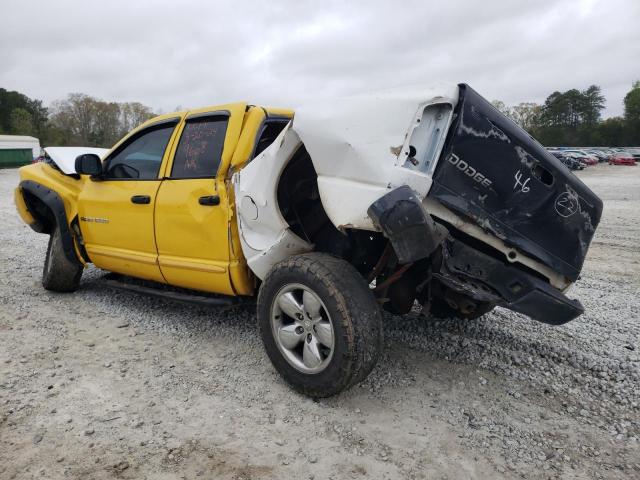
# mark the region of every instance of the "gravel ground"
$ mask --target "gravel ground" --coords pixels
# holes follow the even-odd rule
[[[640,168],[598,165],[579,174],[605,200],[605,212],[581,278],[570,293],[585,304],[586,314],[565,326],[551,328],[500,308],[473,322],[431,321],[414,316],[385,318],[386,351],[367,381],[335,398],[315,402],[292,392],[273,370],[258,339],[253,312],[249,309],[225,310],[184,305],[113,290],[104,285],[104,272],[92,268],[85,272],[80,290],[71,296],[47,293],[39,281],[48,238],[23,225],[14,210],[11,193],[18,180],[17,170],[0,171],[0,478],[258,479],[427,478],[640,478],[640,177]]]

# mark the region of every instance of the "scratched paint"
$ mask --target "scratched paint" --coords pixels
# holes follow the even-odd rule
[[[555,271],[573,279],[577,278],[602,211],[602,202],[595,194],[538,143],[469,87],[463,85],[456,111],[456,119],[452,125],[442,155],[448,158],[454,155],[464,160],[469,167],[481,172],[491,183],[491,188],[485,188],[471,177],[462,173],[449,162],[439,162],[429,196],[457,213],[473,219],[479,226],[501,238],[550,267]],[[547,184],[533,173],[537,165],[545,173]]]

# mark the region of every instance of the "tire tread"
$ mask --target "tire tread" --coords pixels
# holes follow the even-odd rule
[[[261,318],[261,312],[270,310],[270,299],[264,299],[265,285],[269,286],[273,279],[283,274],[294,275],[298,273],[314,278],[322,283],[336,304],[342,324],[343,335],[347,348],[340,362],[341,372],[329,385],[316,386],[312,385],[302,385],[285,377],[296,390],[313,397],[324,397],[334,395],[362,381],[373,369],[382,349],[382,317],[377,303],[367,284],[354,267],[347,262],[335,256],[317,252],[290,257],[274,266],[263,283],[258,298],[258,321],[264,341],[266,335],[271,335],[269,318]]]
[[[78,288],[83,271],[83,266],[79,261],[73,262],[66,257],[63,247],[60,231],[56,226],[50,236],[44,265],[43,269],[42,284],[46,290],[57,292],[70,292],[74,291]]]

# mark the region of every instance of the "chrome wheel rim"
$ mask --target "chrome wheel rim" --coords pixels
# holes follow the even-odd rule
[[[302,373],[312,374],[319,373],[326,369],[332,359],[335,345],[334,330],[332,320],[324,304],[317,294],[307,287],[300,284],[288,284],[281,288],[275,296],[271,306],[270,316],[273,337],[279,350],[289,364]]]

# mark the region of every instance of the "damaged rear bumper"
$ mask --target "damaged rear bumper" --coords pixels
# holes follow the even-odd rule
[[[399,265],[421,261],[430,262],[433,277],[453,290],[480,302],[488,302],[526,315],[536,320],[558,326],[574,319],[585,311],[579,301],[570,299],[535,271],[514,264],[500,258],[500,253],[477,241],[472,246],[458,237],[465,237],[449,231],[434,220],[409,186],[403,186],[392,191],[375,202],[368,208],[368,214],[377,228],[388,238],[396,253]]]
[[[528,316],[536,320],[553,325],[559,325],[571,321],[583,313],[584,309],[579,301],[570,299],[546,281],[507,262],[503,262],[460,241],[450,237],[443,243],[442,256],[442,263],[438,272],[433,275],[452,288],[477,300],[494,302],[498,305]]]

